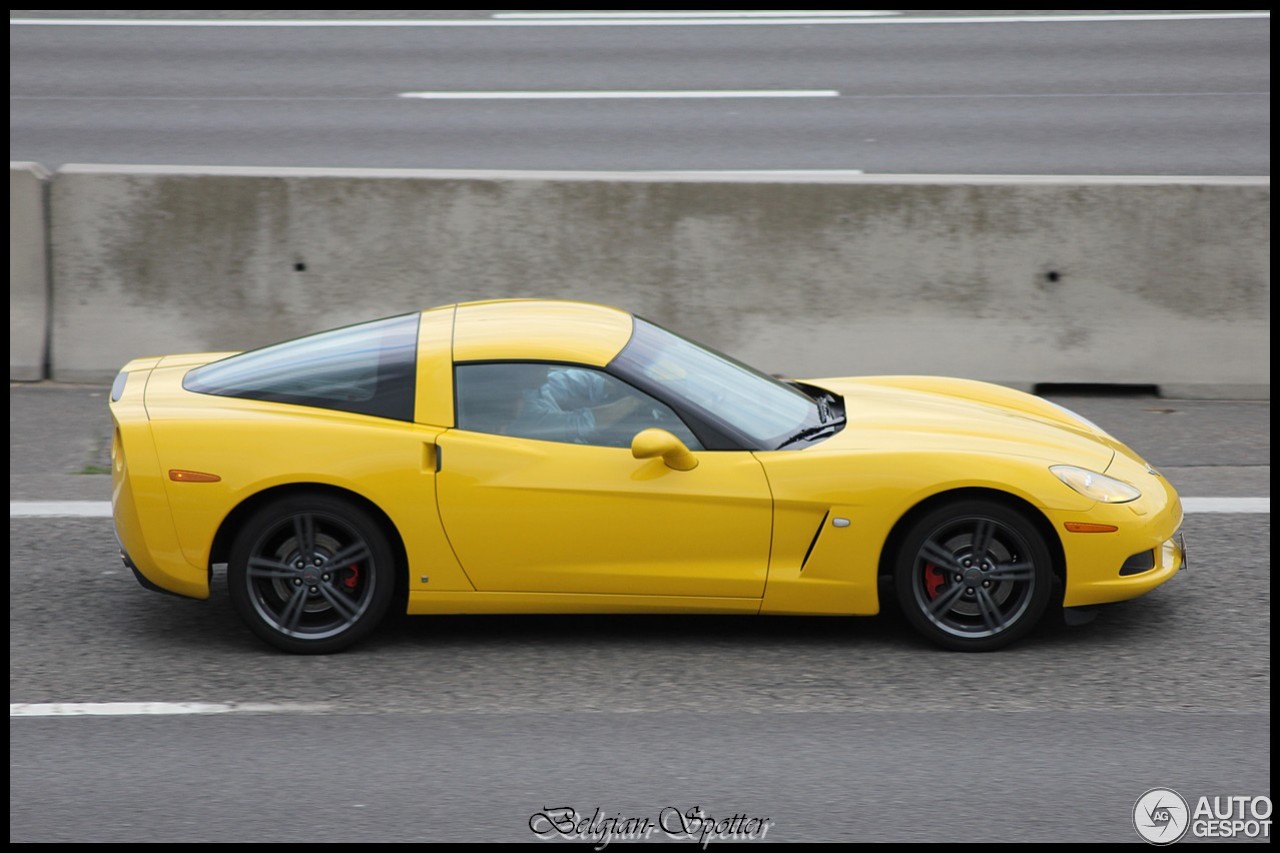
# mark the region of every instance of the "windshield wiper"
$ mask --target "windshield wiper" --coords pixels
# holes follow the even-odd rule
[[[837,412],[836,405],[839,398],[833,393],[824,389],[793,381],[788,383],[800,390],[814,402],[820,422],[824,424],[834,420],[844,420],[843,414]]]
[[[824,424],[833,419],[831,405],[831,401],[828,395],[823,394],[815,398],[819,420]]]
[[[831,433],[838,431],[843,424],[843,421],[835,422],[825,423],[805,428],[798,431],[779,444],[775,449],[781,449],[797,442],[818,437],[819,435],[830,432]]]

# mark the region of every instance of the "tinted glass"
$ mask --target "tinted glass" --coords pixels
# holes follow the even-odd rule
[[[415,313],[334,330],[236,355],[192,370],[183,381],[184,388],[193,392],[319,407],[407,421],[413,421],[419,314]]]
[[[715,351],[694,343],[649,322],[636,318],[633,338],[610,365],[618,372],[654,390],[681,407],[688,407],[724,422],[751,441],[754,447],[769,448],[807,424],[818,422],[814,401],[798,389]]]
[[[538,363],[481,363],[458,365],[455,374],[458,428],[470,431],[559,442],[628,448],[636,433],[655,426],[672,432],[691,449],[702,449],[694,435],[669,407],[603,371],[584,367]]]

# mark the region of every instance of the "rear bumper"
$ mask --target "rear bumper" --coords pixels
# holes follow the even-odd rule
[[[210,589],[209,570],[202,571],[191,565],[184,559],[173,534],[167,506],[159,502],[152,509],[152,515],[159,514],[151,529],[144,526],[133,496],[126,490],[117,490],[113,504],[113,516],[122,560],[144,588],[194,599],[208,599]]]
[[[125,563],[145,587],[197,599],[209,598],[209,569],[192,565],[184,556],[177,537],[147,417],[142,405],[141,378],[131,372],[121,398],[111,404],[115,425],[112,450],[112,503],[115,532]]]
[[[145,589],[154,592],[177,597],[187,597],[163,588],[150,581],[139,569],[127,553],[121,548],[120,556],[123,563],[131,572],[140,585]]]

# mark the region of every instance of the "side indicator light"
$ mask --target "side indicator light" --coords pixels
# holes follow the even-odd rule
[[[1075,533],[1109,533],[1118,531],[1118,527],[1114,525],[1083,522],[1068,521],[1063,524],[1067,531]]]
[[[178,469],[170,469],[168,473],[170,479],[176,482],[199,483],[204,483],[221,482],[221,477],[214,474]]]

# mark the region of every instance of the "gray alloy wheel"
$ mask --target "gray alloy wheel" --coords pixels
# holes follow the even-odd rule
[[[909,530],[897,559],[895,582],[898,599],[908,620],[926,637],[945,648],[967,651],[985,651],[999,648],[1026,634],[1042,617],[1051,596],[1052,574],[1050,552],[1039,529],[1019,511],[994,501],[963,501],[939,507],[919,519]]]
[[[359,507],[334,497],[320,494],[291,496],[269,504],[256,513],[235,538],[227,578],[234,607],[255,634],[277,647],[295,653],[328,653],[346,648],[373,630],[388,610],[394,587],[394,557],[379,526]]]

